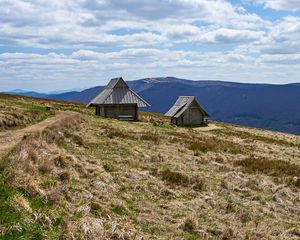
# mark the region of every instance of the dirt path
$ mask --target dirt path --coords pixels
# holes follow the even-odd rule
[[[38,123],[27,127],[22,129],[13,130],[9,130],[2,132],[0,132],[0,156],[1,156],[11,149],[17,144],[21,141],[24,135],[33,133],[34,132],[41,131],[50,125],[51,125],[58,121],[73,115],[74,115],[78,114],[74,112],[58,112],[56,115]]]

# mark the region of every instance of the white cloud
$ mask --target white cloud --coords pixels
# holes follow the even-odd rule
[[[212,24],[215,28],[236,30],[234,36],[243,41],[247,37],[243,31],[248,30],[255,31],[266,24],[258,15],[248,13],[239,7],[235,7],[223,0],[147,0],[143,1],[137,0],[76,0],[72,1],[56,0],[46,2],[35,0],[28,1],[16,0],[2,0],[0,4],[0,45],[14,45],[43,48],[84,48],[113,46],[117,45],[122,47],[135,46],[146,46],[158,44],[169,45],[172,41],[187,35],[202,34],[204,28],[210,29]],[[206,27],[196,27],[195,22],[200,24],[207,23]],[[216,43],[223,40],[221,35]],[[168,30],[173,28],[173,32]],[[226,36],[223,41],[227,41]]]
[[[281,10],[296,11],[300,10],[300,1],[298,0],[255,0],[258,2],[256,3],[262,4],[267,8],[273,8],[271,9]]]
[[[269,63],[279,64],[298,65],[300,64],[300,54],[267,54],[260,56],[259,61]]]
[[[257,59],[252,56],[247,56],[243,51],[237,50],[225,52],[208,52],[180,51],[165,49],[129,48],[118,51],[106,52],[99,52],[88,50],[79,50],[69,54],[58,54],[53,52],[48,54],[8,53],[0,54],[0,73],[1,77],[0,81],[2,88],[12,89],[14,84],[20,79],[22,80],[18,87],[26,86],[33,90],[41,90],[45,89],[50,90],[61,89],[73,87],[85,87],[93,85],[103,85],[113,76],[123,75],[127,80],[155,76],[174,75],[181,77],[196,79],[208,79],[237,80],[247,82],[269,79],[281,81],[290,79],[291,76],[295,75],[295,68],[292,68],[286,64],[289,60],[291,65],[295,65],[300,60],[299,55],[293,57],[293,59],[282,56],[273,56],[265,55]],[[267,67],[272,61],[285,67],[278,68],[278,71]],[[291,72],[289,76],[282,77],[282,72]],[[268,73],[273,70],[273,79]]]
[[[283,54],[300,53],[300,44],[299,46],[300,38],[300,17],[285,17],[281,22],[275,23],[268,33],[265,38],[262,39],[258,47],[262,53],[273,54]]]
[[[0,0],[0,50],[6,47],[16,47],[20,53],[0,53],[0,82],[2,86],[16,83],[20,79],[26,82],[43,81],[50,87],[61,88],[65,85],[80,86],[82,79],[89,79],[87,85],[102,84],[113,75],[124,75],[126,79],[131,79],[149,76],[172,75],[195,79],[216,79],[244,81],[267,81],[268,79],[281,81],[299,81],[300,76],[296,67],[299,67],[298,56],[300,52],[300,18],[288,16],[273,22],[265,20],[257,14],[251,12],[241,3],[236,4],[223,0],[142,0],[54,0],[50,1],[32,0]],[[287,9],[294,10],[299,8],[298,1],[275,1],[259,0],[260,7]],[[26,52],[32,51],[36,53],[22,53],[21,48],[26,48]],[[289,77],[298,75],[298,80]],[[276,69],[270,67],[276,64]],[[273,78],[270,71],[274,72]],[[285,71],[289,76],[284,76]]]
[[[219,29],[207,32],[204,34],[202,34],[197,38],[194,40],[199,40],[200,42],[213,43],[227,43],[234,44],[232,43],[250,42],[258,40],[263,37],[264,33],[265,32],[259,31],[243,30],[219,28]]]

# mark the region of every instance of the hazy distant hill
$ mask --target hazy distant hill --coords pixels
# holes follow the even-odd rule
[[[4,92],[6,93],[16,95],[26,96],[29,97],[42,98],[58,100],[66,100],[70,99],[75,95],[79,93],[79,92],[76,91],[66,92],[55,94],[40,93],[32,91],[14,90],[9,92]]]
[[[74,94],[67,100],[75,102],[87,103],[99,94],[104,88],[105,87],[99,86],[97,87],[95,87],[87,89],[81,92],[76,92],[78,93]]]
[[[216,81],[193,81],[169,77],[166,78],[149,78],[128,82],[131,87],[151,104],[149,111],[164,113],[173,105],[179,95],[195,95],[201,103],[212,116],[212,119],[220,121],[274,130],[283,131],[300,134],[300,83],[281,85],[259,84],[250,84]],[[45,98],[87,103],[101,91],[104,87],[95,87],[79,92],[73,92],[54,95],[40,96]],[[21,95],[32,96],[25,93],[21,93]]]
[[[194,82],[172,79],[162,79],[161,81],[147,80],[137,81],[131,84],[133,88],[138,90],[139,94],[151,103],[151,111],[160,112],[166,112],[175,101],[179,95],[195,95],[215,120],[228,122],[256,127],[295,133],[300,133],[300,86],[295,84],[287,85],[246,84],[221,82],[217,81],[204,81]]]

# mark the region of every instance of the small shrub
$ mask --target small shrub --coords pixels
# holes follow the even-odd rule
[[[296,178],[298,179],[293,179],[293,185],[299,188],[300,188],[300,178]]]
[[[249,212],[248,212],[244,210],[240,210],[238,213],[238,217],[241,223],[246,223],[250,221],[251,220],[251,216],[250,216]]]
[[[225,189],[229,189],[229,186],[228,182],[224,179],[222,179],[220,185],[221,188]]]
[[[300,229],[298,229],[294,228],[290,230],[289,233],[295,236],[300,238]]]
[[[227,214],[232,213],[236,211],[236,208],[232,200],[230,199],[228,199],[225,209],[225,210]]]
[[[70,180],[71,176],[69,171],[62,171],[59,175],[59,179],[64,182],[66,182]]]
[[[180,185],[186,187],[190,186],[191,187],[196,191],[202,191],[206,189],[206,183],[205,179],[199,176],[195,176],[189,177],[182,173],[170,170],[171,169],[165,168],[167,169],[162,170],[159,174],[163,180],[168,182],[170,184]]]
[[[103,166],[104,170],[107,172],[111,172],[115,171],[114,166],[112,164],[108,163],[104,163]]]
[[[55,166],[63,168],[67,166],[68,165],[67,160],[65,155],[61,154],[57,157],[56,158],[55,157],[53,161],[55,165]]]
[[[293,187],[300,188],[300,177],[288,176],[290,177],[277,177],[273,180],[277,183],[282,184],[286,184]]]
[[[193,155],[197,156],[199,155],[199,151],[202,152],[206,153],[207,152],[213,150],[211,143],[210,145],[206,143],[197,141],[198,142],[194,142],[190,144],[188,148],[191,150],[193,150],[195,154]]]
[[[194,156],[200,156],[201,155],[199,151],[197,150],[195,151],[194,152]]]
[[[66,137],[72,139],[72,141],[76,144],[80,146],[84,146],[84,141],[82,137],[78,135],[70,133],[71,132],[66,132],[65,135]]]
[[[198,226],[196,219],[192,218],[193,217],[189,217],[187,218],[186,218],[182,225],[182,229],[185,231],[190,232],[194,232],[197,228],[197,224]]]
[[[81,177],[86,178],[89,176],[87,169],[81,164],[76,163],[74,166],[74,169],[79,173]]]
[[[96,216],[100,216],[104,210],[101,203],[100,202],[92,201],[91,204],[91,213],[95,215]]]
[[[171,171],[170,169],[166,169],[160,172],[162,179],[172,184],[187,185],[189,182],[189,178],[183,174],[179,172]]]
[[[221,156],[217,156],[214,160],[216,160],[214,161],[221,164],[225,162],[223,157]]]
[[[37,170],[36,165],[35,165],[30,161],[26,161],[26,159],[23,163],[22,161],[22,168],[23,172],[29,175],[34,176],[36,174]]]
[[[151,175],[156,176],[158,175],[158,169],[155,167],[151,167],[149,171]]]
[[[44,174],[48,174],[52,172],[53,168],[54,168],[52,163],[49,159],[45,159],[42,164],[42,165],[39,166],[39,171]]]
[[[208,232],[214,236],[213,240],[214,239],[216,239],[215,237],[219,237],[217,239],[220,238],[220,235],[221,237],[223,233],[222,230],[218,229],[220,228],[215,227],[213,228],[208,228],[207,231]]]
[[[39,158],[38,154],[37,153],[37,152],[32,149],[29,149],[28,154],[28,160],[32,161],[33,163],[37,163]]]
[[[77,145],[82,146],[84,145],[84,141],[82,137],[78,135],[73,135],[72,140],[73,138],[73,140]]]
[[[198,176],[193,178],[194,186],[193,184],[193,189],[197,191],[201,191],[205,190],[206,186],[206,182],[204,178]]]
[[[163,154],[162,156],[160,153],[157,155],[152,155],[151,158],[151,162],[163,162],[164,160]]]
[[[224,240],[229,240],[233,239],[235,234],[234,235],[234,231],[230,228],[226,228],[223,233],[221,239]]]

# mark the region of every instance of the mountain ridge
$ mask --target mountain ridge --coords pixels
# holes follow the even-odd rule
[[[300,112],[298,96],[300,96],[300,83],[284,84],[277,85],[273,84],[266,84],[227,82],[216,80],[202,80],[196,81],[171,77],[166,77],[162,78],[146,78],[127,82],[131,88],[152,105],[146,111],[164,113],[174,104],[178,96],[183,95],[191,95],[196,96],[199,101],[203,106],[212,116],[212,120],[222,121],[230,123],[278,131],[300,134]],[[78,92],[72,92],[53,95],[30,93],[19,93],[22,95],[58,100],[62,100],[74,102],[87,103],[103,90],[104,86],[97,86]]]

